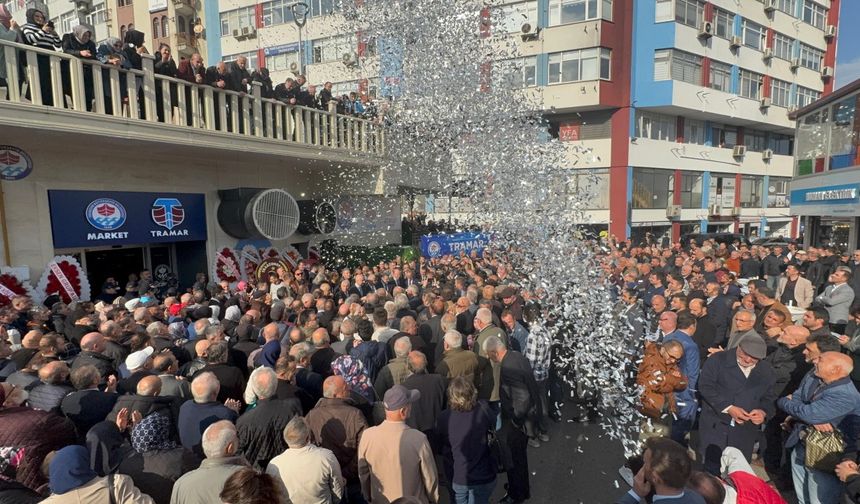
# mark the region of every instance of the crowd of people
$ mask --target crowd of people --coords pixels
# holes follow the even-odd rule
[[[191,84],[211,86],[217,89],[250,94],[254,83],[260,83],[262,98],[276,99],[288,105],[296,105],[328,111],[333,103],[338,113],[371,119],[377,117],[377,107],[367,94],[355,92],[338,96],[332,94],[332,82],[326,82],[317,91],[317,86],[307,84],[304,74],[289,78],[283,83],[274,86],[267,67],[249,72],[247,57],[241,56],[234,61],[222,61],[206,68],[201,54],[195,53],[188,59],[183,58],[177,63],[169,46],[161,42],[154,56],[154,70],[156,74],[183,80]],[[58,34],[54,25],[41,10],[33,8],[26,11],[26,24],[18,26],[5,6],[0,5],[0,39],[26,44],[49,51],[60,51],[84,60],[96,61],[125,70],[143,70],[143,54],[149,54],[144,33],[133,29],[128,30],[121,41],[118,37],[109,37],[97,46],[93,39],[93,28],[84,24],[75,25],[71,33]],[[52,78],[49,57],[39,54],[37,60],[42,100],[45,105],[53,105]],[[93,71],[85,65],[83,74],[86,105],[92,111],[95,91]],[[110,72],[102,72],[106,113],[112,114]],[[64,94],[71,96],[71,75],[67,64],[63,61],[62,74]],[[156,103],[159,120],[165,122],[161,86],[156,86]],[[5,53],[0,50],[0,87],[6,87]],[[120,73],[121,100],[128,102],[126,74]],[[172,107],[177,105],[176,89],[174,85],[170,90]],[[26,77],[26,72],[20,72],[22,79]],[[187,101],[190,110],[190,92]]]
[[[487,503],[497,486],[497,473],[507,472],[505,503],[520,503],[530,497],[527,447],[547,442],[547,420],[561,418],[548,399],[551,338],[534,323],[540,309],[501,256],[490,254],[382,263],[335,271],[301,262],[294,272],[279,268],[257,282],[210,283],[202,273],[188,290],[161,299],[148,271],[121,287],[112,281],[97,302],[64,303],[54,295],[39,306],[19,295],[0,314],[0,502],[88,502],[159,503],[437,503],[444,491],[454,503]]]
[[[799,504],[833,504],[860,501],[857,447],[860,418],[860,298],[860,249],[848,255],[829,247],[802,249],[796,245],[752,246],[741,243],[676,243],[666,248],[647,243],[639,246],[610,239],[606,241],[604,267],[618,297],[615,312],[629,332],[632,359],[636,359],[635,378],[641,392],[639,407],[644,417],[640,435],[645,444],[645,459],[637,462],[632,492],[621,502],[640,502],[650,495],[678,497],[675,502],[785,502],[775,490],[794,493]],[[750,464],[759,466],[769,477],[770,485],[755,476]],[[692,470],[688,450],[695,453],[702,472]]]

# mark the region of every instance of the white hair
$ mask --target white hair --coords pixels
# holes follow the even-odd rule
[[[479,308],[476,313],[475,318],[480,321],[484,324],[487,325],[492,323],[492,312],[487,308]]]
[[[191,386],[192,395],[196,403],[205,403],[215,400],[220,390],[220,382],[213,373],[209,371],[202,373],[193,379]]]
[[[444,342],[451,348],[460,348],[462,345],[463,338],[461,333],[455,330],[448,330],[444,335]]]
[[[407,336],[402,336],[395,341],[394,346],[394,351],[397,358],[405,357],[411,352],[412,348],[411,339]]]
[[[228,446],[232,443],[234,447],[238,447],[239,443],[237,434],[237,430],[234,424],[228,420],[221,420],[210,425],[203,433],[201,441],[202,449],[206,458],[219,458],[229,456],[227,452]]]
[[[258,399],[263,400],[268,399],[275,395],[277,388],[277,378],[276,374],[271,368],[265,367],[259,367],[253,372],[249,378],[249,383],[254,394]]]
[[[493,335],[488,337],[483,344],[483,349],[486,354],[493,351],[503,350],[507,349],[505,343],[498,337]]]

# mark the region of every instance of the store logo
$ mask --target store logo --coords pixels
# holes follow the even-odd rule
[[[175,198],[159,198],[154,201],[151,212],[152,219],[156,224],[169,230],[172,230],[184,222],[185,212],[180,201]]]
[[[108,198],[101,198],[93,201],[89,204],[86,210],[86,217],[88,222],[97,229],[104,231],[109,231],[120,228],[126,222],[126,210],[118,201]]]
[[[430,241],[428,245],[428,252],[431,257],[438,257],[441,253],[441,244],[436,241]]]
[[[29,175],[32,171],[33,165],[31,158],[26,152],[16,147],[8,145],[0,145],[0,180],[14,181],[22,179]]]

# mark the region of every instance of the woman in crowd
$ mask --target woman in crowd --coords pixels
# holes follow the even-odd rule
[[[95,44],[91,39],[92,35],[92,30],[88,25],[80,24],[73,28],[73,32],[69,34],[65,34],[62,39],[62,49],[64,53],[73,55],[81,59],[95,61],[97,52]],[[94,97],[92,65],[83,64],[83,77],[85,96],[85,102],[87,110],[92,110],[92,104]],[[71,87],[71,77],[68,63],[64,60],[63,69],[63,81],[65,93],[72,96]]]
[[[97,57],[101,63],[115,66],[119,69],[120,91],[123,102],[127,99],[126,73],[121,70],[127,70],[131,68],[131,65],[122,49],[122,42],[116,37],[108,37],[99,47],[97,51]],[[113,114],[112,92],[110,82],[110,76],[111,72],[107,69],[103,69],[102,74],[103,88],[105,97],[104,104],[105,114]],[[138,278],[134,276],[135,286]],[[129,284],[131,284],[132,279],[130,274]]]
[[[264,473],[260,473],[251,468],[245,468],[237,471],[227,479],[220,494],[221,501],[225,504],[269,504],[283,502],[283,497],[279,486],[271,475]]]
[[[342,355],[333,361],[331,367],[334,375],[341,376],[349,386],[353,396],[358,396],[365,401],[371,404],[377,400],[375,391],[361,361],[348,355]]]
[[[72,445],[61,449],[55,453],[49,465],[49,486],[52,494],[42,502],[52,504],[106,503],[113,502],[124,504],[154,504],[153,499],[139,490],[135,485],[131,477],[121,474],[112,474],[103,478],[91,469],[87,449],[78,445]]]
[[[44,50],[55,51],[61,46],[61,41],[55,30],[53,23],[49,21],[41,10],[33,8],[27,10],[26,15],[27,22],[21,27],[21,31],[24,43]],[[50,67],[50,57],[40,53],[37,57],[40,90],[43,105],[53,106],[52,77]],[[26,98],[31,99],[32,88],[35,83],[31,82],[27,92]]]
[[[495,486],[498,461],[494,459],[488,443],[488,433],[494,429],[495,423],[494,416],[486,405],[477,401],[477,390],[473,383],[461,375],[451,381],[448,388],[448,409],[441,412],[437,420],[436,428],[441,445],[444,469],[450,482],[451,501],[457,504],[487,504]]]
[[[18,26],[11,14],[3,4],[0,4],[0,40],[11,42],[17,42],[19,37]],[[6,77],[7,78],[6,68],[5,50],[0,50],[0,87],[7,87]],[[0,96],[0,99],[4,99],[6,96]]]

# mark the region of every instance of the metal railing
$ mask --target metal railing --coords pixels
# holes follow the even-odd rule
[[[252,82],[251,93],[241,93],[154,74],[154,57],[143,54],[143,70],[128,70],[96,60],[83,59],[67,54],[0,40],[0,49],[5,53],[6,89],[0,87],[0,107],[4,101],[141,121],[158,122],[180,128],[191,128],[234,135],[262,138],[377,155],[384,154],[384,134],[382,126],[375,121],[336,113],[333,101],[328,110],[289,105],[278,100],[261,98],[261,83]]]

